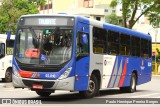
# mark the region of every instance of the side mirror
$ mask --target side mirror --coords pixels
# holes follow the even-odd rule
[[[86,45],[88,43],[88,39],[87,34],[82,34],[82,39],[81,37],[82,41],[82,44]]]

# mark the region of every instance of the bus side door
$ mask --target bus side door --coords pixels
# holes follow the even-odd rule
[[[89,73],[89,63],[90,59],[89,54],[89,24],[84,23],[80,22],[78,22],[77,25],[77,30],[76,34],[77,32],[76,39],[76,63],[75,78],[76,76],[75,81],[75,91],[79,91],[86,90],[88,89]]]

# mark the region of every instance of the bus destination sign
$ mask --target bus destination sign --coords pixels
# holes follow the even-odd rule
[[[19,25],[22,26],[73,26],[74,24],[74,18],[68,17],[22,17],[19,22]]]

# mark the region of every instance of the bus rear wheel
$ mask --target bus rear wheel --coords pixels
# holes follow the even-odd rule
[[[81,91],[79,92],[81,96],[82,94],[82,97],[87,98],[91,98],[95,96],[98,91],[99,87],[98,89],[98,82],[96,77],[94,76],[96,75],[92,75],[89,81],[89,83],[88,90],[84,91]]]
[[[130,86],[126,87],[120,87],[120,91],[123,92],[125,92],[132,93],[136,91],[136,85],[137,81],[136,74],[134,73],[132,73],[130,82]]]
[[[9,69],[7,69],[5,74],[5,78],[2,79],[2,81],[7,82],[12,82],[12,71],[9,67]]]
[[[38,91],[36,91],[37,94],[42,97],[47,97],[52,93],[50,92]]]

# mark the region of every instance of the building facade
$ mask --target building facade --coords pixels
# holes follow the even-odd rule
[[[46,0],[46,5],[42,6],[39,8],[40,12],[40,14],[48,14],[65,13],[77,15],[81,15],[85,16],[89,18],[91,18],[102,21],[104,22],[105,20],[105,15],[111,14],[109,13],[111,12],[115,12],[115,10],[112,11],[109,7],[109,5],[112,0]],[[103,6],[104,8],[101,7]],[[106,5],[106,9],[105,7]]]

